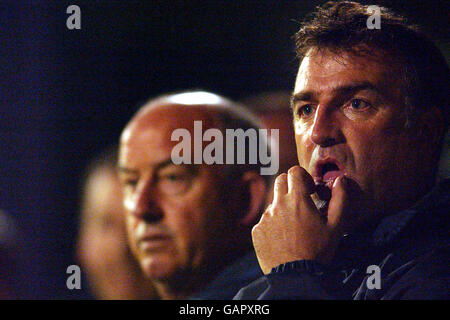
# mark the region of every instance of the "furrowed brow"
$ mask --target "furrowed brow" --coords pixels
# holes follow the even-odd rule
[[[331,89],[334,95],[350,95],[357,92],[365,90],[371,90],[379,93],[378,87],[367,81],[362,82],[357,82],[346,85],[336,87]],[[300,101],[311,101],[321,94],[317,92],[311,91],[305,91],[301,92],[291,95],[291,108],[293,109],[296,103]]]
[[[377,87],[371,83],[366,81],[362,82],[354,83],[348,85],[340,86],[337,87],[332,89],[333,92],[340,95],[350,95],[357,92],[365,90],[369,90],[374,91],[378,93],[379,91]]]
[[[290,104],[291,110],[294,114],[296,104],[301,101],[310,101],[313,99],[314,95],[314,93],[312,92],[299,92],[301,93],[293,94],[291,95]]]
[[[308,92],[300,92],[292,95],[291,98],[291,107],[294,107],[296,102],[301,101],[310,101],[314,97],[314,93],[312,92],[306,91]]]

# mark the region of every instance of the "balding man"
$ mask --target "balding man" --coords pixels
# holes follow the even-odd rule
[[[261,275],[251,242],[251,229],[260,216],[266,194],[267,176],[261,175],[261,163],[230,164],[230,147],[227,143],[227,149],[220,147],[210,154],[217,160],[223,154],[222,161],[209,161],[206,156],[211,136],[215,136],[214,143],[225,142],[225,136],[230,129],[259,130],[252,116],[234,103],[212,93],[198,91],[168,95],[154,99],[142,107],[125,128],[121,136],[119,162],[120,179],[123,187],[129,239],[132,249],[145,273],[153,282],[162,299],[231,299],[240,287],[249,283]],[[195,143],[188,143],[189,147],[180,152],[180,132],[191,136]],[[251,144],[243,149],[235,148],[233,154],[239,158],[239,153],[251,149]],[[180,161],[180,157],[185,160],[192,154],[192,161]],[[259,138],[258,145],[264,145],[264,141]],[[199,127],[205,134],[199,133]],[[212,133],[209,138],[207,132]]]

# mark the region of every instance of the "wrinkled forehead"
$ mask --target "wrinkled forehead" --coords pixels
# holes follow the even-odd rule
[[[311,49],[301,61],[298,72],[295,85],[295,93],[307,89],[312,86],[319,86],[324,89],[335,87],[348,83],[369,82],[375,85],[388,88],[395,78],[392,76],[393,72],[393,60],[386,54],[382,52],[374,52],[370,54],[365,53],[360,55],[344,51],[340,52],[333,52],[329,50],[320,50]]]

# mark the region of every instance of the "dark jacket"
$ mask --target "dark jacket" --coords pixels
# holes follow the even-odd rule
[[[191,300],[195,300],[199,299],[204,300],[231,300],[239,289],[249,284],[263,275],[258,263],[257,258],[254,252],[250,252],[222,270],[208,285],[199,292],[190,297]]]
[[[372,228],[367,228],[342,239],[336,255],[329,267],[314,261],[302,260],[283,264],[275,268],[269,273],[238,292],[235,299],[365,299],[448,299],[450,283],[449,264],[449,236],[450,180],[446,180],[437,186],[412,208],[384,218]],[[380,271],[381,282],[376,282],[376,268]]]

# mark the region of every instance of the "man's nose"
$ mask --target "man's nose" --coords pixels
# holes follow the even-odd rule
[[[343,140],[343,136],[341,131],[340,124],[335,112],[328,107],[319,105],[316,111],[313,126],[311,130],[310,139],[313,143],[322,147],[328,147],[339,143]]]
[[[154,186],[151,181],[145,181],[138,185],[135,192],[132,210],[130,210],[131,214],[140,219],[142,219],[149,223],[153,223],[157,222],[163,218],[163,212],[158,204],[157,197]]]

